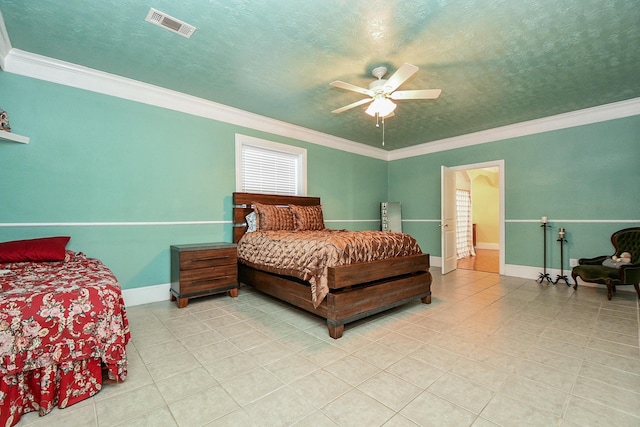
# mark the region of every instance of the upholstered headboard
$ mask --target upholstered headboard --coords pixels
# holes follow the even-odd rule
[[[247,230],[247,226],[245,217],[253,211],[252,202],[274,205],[294,205],[305,206],[320,205],[320,197],[294,196],[267,194],[237,192],[233,192],[233,240],[236,244]]]

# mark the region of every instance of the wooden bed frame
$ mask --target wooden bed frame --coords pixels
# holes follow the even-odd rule
[[[329,294],[318,307],[314,308],[311,299],[310,285],[297,278],[278,275],[258,270],[238,263],[238,277],[241,284],[249,285],[262,292],[318,315],[326,319],[330,336],[336,340],[342,336],[345,324],[406,303],[419,297],[424,304],[431,304],[431,290],[432,277],[429,271],[429,254],[420,254],[377,261],[334,267],[330,267],[328,273]],[[320,205],[319,197],[287,196],[233,192],[234,242],[238,242],[247,229],[245,218],[253,209],[251,202],[278,205]]]

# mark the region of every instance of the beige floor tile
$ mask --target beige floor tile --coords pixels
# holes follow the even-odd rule
[[[218,384],[214,377],[202,366],[180,374],[156,382],[158,389],[166,402],[169,403],[176,401],[210,388]]]
[[[337,427],[338,425],[322,412],[319,410],[314,412],[308,416],[292,425],[295,427],[307,427],[311,426],[316,427]]]
[[[223,382],[254,369],[257,369],[259,366],[254,360],[243,353],[238,353],[213,362],[203,363],[203,365],[214,377],[219,382]]]
[[[109,426],[116,425],[124,421],[144,415],[164,407],[165,403],[155,384],[151,384],[127,392],[118,394],[112,397],[100,401],[96,401],[96,409],[98,422],[100,426]]]
[[[576,378],[576,374],[549,367],[549,366],[527,360],[523,360],[514,371],[514,373],[521,376],[538,382],[549,387],[557,389],[566,392],[570,392],[572,386]]]
[[[204,425],[213,421],[239,408],[239,406],[221,386],[215,386],[202,392],[168,404],[169,408],[179,426],[193,426]]]
[[[290,384],[289,388],[305,399],[317,408],[321,408],[330,402],[338,398],[353,388],[353,387],[341,379],[323,369],[318,369],[310,374]]]
[[[424,390],[389,373],[383,371],[374,376],[358,386],[357,389],[361,391],[388,407],[397,412]]]
[[[520,425],[578,427],[589,425],[640,426],[640,365],[638,307],[636,292],[619,292],[608,302],[604,288],[581,286],[576,293],[570,287],[539,284],[535,281],[467,270],[441,275],[439,268],[433,268],[432,304],[426,306],[417,301],[348,325],[341,340],[329,338],[325,321],[243,286],[237,299],[221,295],[192,300],[184,310],[168,301],[127,308],[133,339],[128,347],[129,377],[122,384],[106,384],[97,396],[40,418],[36,413],[25,414],[17,427],[32,425],[174,425],[245,426],[266,425],[327,426],[383,423],[386,427],[443,425],[485,427]]]
[[[461,357],[461,355],[448,350],[431,345],[426,344],[408,355],[413,358],[434,366],[442,370],[447,370],[454,366]]]
[[[302,349],[299,353],[319,366],[328,366],[348,355],[348,352],[329,342],[320,340],[317,344]]]
[[[254,329],[246,333],[229,337],[227,340],[243,351],[259,346],[272,341],[272,338],[263,332],[258,329]]]
[[[263,368],[258,368],[242,374],[222,383],[222,386],[232,398],[242,406],[244,406],[259,399],[268,394],[284,386],[283,382],[270,372]]]
[[[418,427],[418,424],[415,423],[402,415],[398,414],[396,414],[388,421],[384,424],[384,427]]]
[[[214,363],[217,361],[241,352],[241,349],[228,340],[220,341],[192,351],[192,353],[197,360],[204,366]]]
[[[319,369],[320,367],[299,354],[295,353],[269,364],[264,366],[265,369],[270,372],[286,384],[288,384],[305,376]]]
[[[460,426],[470,426],[475,419],[476,415],[462,408],[427,391],[426,390],[399,412],[399,413],[413,422],[423,427]]]
[[[396,352],[404,356],[416,350],[424,344],[420,341],[406,336],[401,334],[391,333],[378,339],[376,342],[392,349]]]
[[[631,392],[640,393],[640,372],[634,373],[626,372],[618,369],[614,366],[606,366],[588,361],[583,362],[579,372],[579,376],[602,382]]]
[[[565,392],[552,388],[546,386],[538,382],[514,374],[509,377],[499,392],[499,394],[557,416],[561,416],[568,399],[569,394]]]
[[[91,404],[78,407],[75,405],[62,409],[55,408],[48,414],[42,417],[38,416],[37,411],[23,415],[19,425],[26,425],[36,427],[91,427],[98,426],[96,411],[93,401]]]
[[[260,424],[254,422],[244,409],[237,409],[211,422],[203,425],[211,427],[255,427]]]
[[[618,411],[612,408],[589,401],[576,396],[572,396],[563,419],[573,426],[604,426],[627,427],[637,427],[640,423],[640,419],[629,414]]]
[[[456,375],[467,379],[492,391],[498,391],[509,375],[509,372],[502,369],[495,368],[478,361],[466,358],[462,358],[451,368],[450,372]]]
[[[266,365],[290,355],[291,350],[284,345],[277,341],[270,341],[242,352],[246,355],[253,359],[257,363],[262,366]]]
[[[151,363],[147,364],[147,368],[154,381],[159,381],[185,372],[202,366],[198,360],[189,352],[182,353],[179,353],[156,361]]]
[[[361,391],[354,389],[325,406],[322,410],[324,414],[341,426],[381,426],[396,414],[394,411]]]
[[[123,427],[145,427],[149,426],[158,427],[171,427],[178,426],[168,407],[163,407],[151,412],[125,421],[117,425]]]
[[[584,360],[598,364],[613,367],[628,372],[636,374],[640,371],[640,358],[632,358],[621,356],[608,352],[587,348],[584,356]]]
[[[499,425],[506,426],[522,426],[543,427],[554,426],[559,423],[559,417],[555,416],[551,413],[542,411],[535,407],[518,401],[502,394],[497,394],[482,411],[481,416],[486,419]]]
[[[372,364],[352,355],[349,355],[341,359],[324,367],[325,370],[353,386],[357,386],[381,371],[381,369]]]
[[[423,389],[427,388],[440,377],[445,373],[445,371],[411,357],[405,357],[387,368],[386,371],[402,379]]]
[[[315,407],[302,397],[286,386],[256,401],[251,403],[244,408],[249,415],[257,425],[270,426],[289,426],[303,419],[316,411]]]
[[[374,343],[369,344],[354,352],[353,355],[366,361],[379,368],[383,369],[398,361],[399,359],[403,357],[403,353],[378,343],[374,341]]]
[[[466,379],[450,373],[446,373],[437,380],[426,390],[475,414],[479,414],[494,394],[490,389],[479,385]]]
[[[640,419],[640,392],[634,392],[617,388],[599,381],[594,380],[582,377],[578,377],[572,391],[573,395],[632,415]]]

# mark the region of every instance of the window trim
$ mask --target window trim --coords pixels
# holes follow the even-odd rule
[[[236,191],[239,192],[245,191],[242,188],[242,150],[244,146],[250,146],[262,149],[281,152],[293,155],[297,158],[298,174],[298,183],[295,195],[302,196],[307,196],[307,150],[302,148],[280,143],[240,134],[235,134],[235,149]]]

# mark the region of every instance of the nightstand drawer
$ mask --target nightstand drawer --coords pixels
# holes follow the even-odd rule
[[[188,270],[181,270],[179,279],[182,286],[194,282],[201,281],[205,279],[213,280],[214,279],[218,280],[228,278],[232,280],[237,280],[237,265],[235,263],[231,265],[225,265],[214,268],[203,268]]]
[[[237,261],[237,251],[234,247],[233,249],[222,249],[182,252],[180,255],[180,270],[202,269],[210,267],[226,266],[231,265],[236,265]]]

